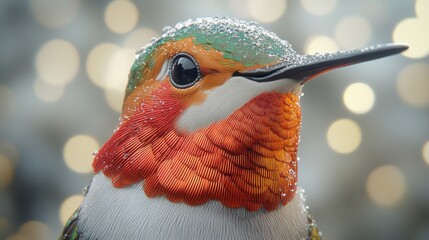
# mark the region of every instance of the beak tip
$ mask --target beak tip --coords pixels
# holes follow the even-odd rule
[[[403,51],[405,51],[409,49],[409,45],[405,44],[401,44],[400,46],[402,49],[401,53]]]
[[[386,46],[391,48],[393,52],[394,50],[395,52],[396,53],[400,53],[407,50],[409,47],[409,45],[404,43],[392,43],[390,44],[386,44]]]

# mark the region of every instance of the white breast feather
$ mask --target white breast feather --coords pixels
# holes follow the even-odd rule
[[[113,187],[109,178],[105,177],[102,173],[98,173],[93,179],[87,195],[82,203],[78,221],[79,231],[83,240],[93,240],[97,239],[110,240],[140,240],[144,239],[157,240],[180,240],[201,239],[208,240],[212,239],[257,240],[279,239],[284,240],[291,240],[302,239],[308,236],[307,221],[307,215],[302,198],[302,194],[297,194],[294,199],[285,206],[281,207],[274,211],[270,212],[263,210],[251,212],[242,208],[236,209],[227,208],[214,200],[199,206],[191,206],[181,203],[172,203],[163,197],[149,198],[144,194],[141,182],[125,188],[117,188]]]

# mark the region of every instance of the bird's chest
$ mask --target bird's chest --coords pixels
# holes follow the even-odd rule
[[[111,179],[113,185],[118,188],[124,188],[144,181],[144,193],[151,198],[161,196],[175,202],[184,202],[190,205],[200,205],[212,200],[217,201],[230,208],[244,207],[248,210],[255,211],[263,208],[269,211],[277,208],[280,204],[285,205],[295,196],[297,177],[297,152],[300,124],[299,97],[295,94],[283,94],[274,91],[258,95],[223,120],[215,122],[207,127],[188,132],[179,131],[170,120],[175,117],[161,117],[155,111],[157,105],[145,104],[140,111],[122,123],[109,140],[98,152],[93,163],[95,172],[102,172]],[[166,121],[171,125],[167,128]]]
[[[154,198],[147,198],[142,189],[142,184],[137,184],[124,188],[119,189],[112,186],[110,180],[100,172],[94,178],[80,210],[78,224],[81,239],[102,239],[106,240],[113,239],[117,240],[150,239],[300,239],[308,237],[308,217],[299,193],[289,204],[274,211],[269,212],[262,210],[250,212],[242,208],[236,209],[227,208],[215,201],[211,201],[199,206],[191,206],[181,203],[173,203],[162,197]]]

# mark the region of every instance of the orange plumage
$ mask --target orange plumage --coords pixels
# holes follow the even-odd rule
[[[189,133],[180,132],[173,124],[184,109],[184,105],[171,95],[170,84],[163,83],[152,95],[151,99],[145,102],[134,114],[124,121],[112,137],[100,150],[96,157],[93,165],[96,172],[101,171],[111,179],[115,187],[124,187],[144,180],[144,191],[150,197],[165,195],[172,202],[185,202],[191,205],[198,205],[210,200],[217,200],[226,206],[234,208],[243,207],[253,211],[262,208],[273,210],[280,204],[284,205],[293,198],[296,189],[297,175],[297,150],[301,118],[298,95],[292,93],[282,94],[275,92],[264,93],[256,97],[224,119],[205,128]],[[164,105],[175,106],[168,111],[158,105],[161,98]]]

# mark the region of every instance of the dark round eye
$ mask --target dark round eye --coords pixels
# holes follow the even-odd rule
[[[191,86],[195,84],[201,77],[199,67],[196,61],[193,57],[188,54],[184,53],[178,53],[173,59],[171,63],[170,70],[170,79],[173,85],[178,88],[186,88]]]

